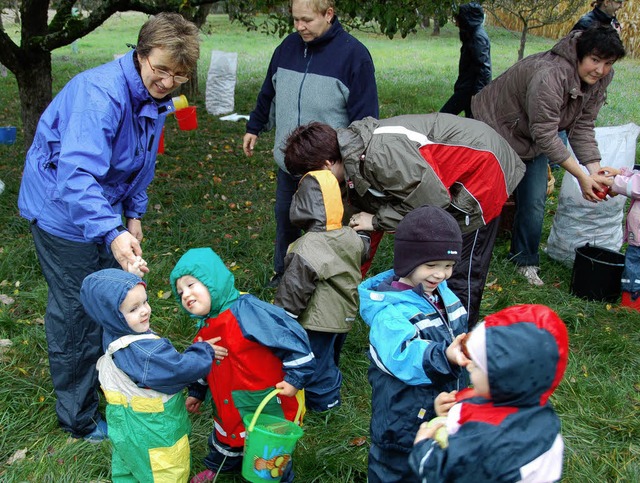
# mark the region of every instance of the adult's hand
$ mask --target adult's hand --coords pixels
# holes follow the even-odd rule
[[[142,256],[142,250],[139,241],[132,234],[127,231],[124,231],[116,237],[111,244],[111,251],[115,258],[124,270],[128,271],[129,264],[133,265],[139,260],[135,257]],[[140,270],[145,273],[149,273],[149,268],[145,265],[140,267]]]
[[[143,239],[143,233],[142,229],[141,220],[137,219],[129,218],[127,221],[127,230],[141,243]]]
[[[563,168],[576,178],[579,184],[584,199],[594,203],[602,201],[596,194],[596,192],[603,191],[602,185],[606,185],[611,183],[605,179],[606,177],[596,173],[601,169],[599,162],[591,163],[585,166],[590,174],[590,175],[585,173],[574,158],[571,155],[569,158],[560,164]]]
[[[373,223],[373,219],[374,215],[366,212],[360,212],[355,214],[351,217],[349,222],[349,226],[353,228],[357,231],[374,231]]]
[[[246,156],[249,157],[253,156],[253,152],[258,136],[250,133],[245,133],[243,140],[243,150]]]

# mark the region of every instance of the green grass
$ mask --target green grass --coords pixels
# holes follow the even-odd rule
[[[178,310],[172,298],[163,298],[170,289],[167,275],[186,248],[212,246],[234,271],[239,288],[269,301],[274,293],[263,288],[271,273],[275,171],[271,155],[272,133],[260,138],[255,157],[246,159],[240,150],[245,123],[222,122],[206,114],[203,95],[190,101],[199,106],[199,129],[188,132],[179,131],[173,118],[166,123],[165,155],[158,157],[157,177],[151,185],[149,213],[145,217],[144,252],[152,270],[148,278],[154,328],[184,349],[195,332],[191,322]],[[542,256],[541,273],[547,285],[537,289],[526,284],[506,260],[508,237],[501,237],[496,246],[488,280],[496,282],[486,289],[481,312],[487,314],[516,303],[544,303],[557,310],[569,328],[571,352],[567,374],[552,399],[562,420],[566,445],[564,482],[640,482],[640,314],[620,309],[617,305],[585,301],[569,295],[571,269]],[[0,480],[10,482],[45,482],[108,481],[110,473],[110,446],[71,441],[56,425],[54,397],[48,371],[43,321],[47,287],[41,275],[26,222],[18,216],[16,202],[24,156],[20,129],[16,145],[0,145],[0,178],[8,185],[0,198],[0,294],[13,298],[13,304],[0,303],[0,339],[10,339],[12,347],[0,350]],[[354,439],[369,436],[370,390],[366,377],[367,328],[359,320],[344,347],[342,363],[345,377],[342,408],[326,414],[309,414],[294,460],[299,482],[365,482],[368,443],[357,447]],[[389,40],[382,36],[355,34],[368,45],[376,64],[382,117],[437,110],[450,95],[457,72],[459,45],[456,31],[448,25],[437,38],[426,31],[406,39]],[[235,111],[246,115],[253,108],[271,53],[279,41],[229,25],[223,17],[212,17],[203,41],[199,75],[203,92],[211,49],[239,52]],[[78,55],[68,47],[53,53],[55,92],[80,70],[111,60],[114,53],[126,52],[125,42],[133,42],[144,17],[138,14],[116,15],[94,33],[78,42]],[[616,75],[598,125],[624,124],[640,118],[640,108],[634,98],[640,90],[640,63],[626,59],[616,64]],[[503,30],[489,28],[496,76],[516,60],[517,36]],[[19,104],[14,77],[0,78],[0,125],[19,125]],[[201,470],[207,436],[212,427],[209,413],[193,417],[192,449],[194,470]],[[391,266],[392,236],[386,236],[370,273],[376,273]],[[526,54],[548,49],[554,42],[530,36]],[[544,238],[548,234],[558,190],[549,202]],[[7,459],[24,448],[26,457],[8,466]],[[225,475],[219,482],[241,481]]]

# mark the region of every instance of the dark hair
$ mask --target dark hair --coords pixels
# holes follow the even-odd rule
[[[614,28],[608,25],[594,24],[586,30],[582,31],[576,42],[576,52],[579,61],[582,61],[586,55],[594,54],[604,59],[613,59],[618,60],[624,57],[626,52],[618,33]]]
[[[336,130],[330,126],[326,124],[318,122],[313,122],[306,125],[299,126],[291,133],[287,139],[283,149],[285,166],[291,175],[302,175],[314,170],[323,169],[325,161],[338,162],[342,162],[342,158],[339,147]]]

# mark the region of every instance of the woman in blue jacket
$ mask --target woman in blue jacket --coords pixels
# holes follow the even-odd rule
[[[333,0],[292,0],[291,12],[296,31],[285,38],[274,52],[255,107],[250,116],[243,142],[244,154],[252,156],[258,136],[275,125],[275,143],[273,151],[278,168],[275,206],[276,232],[274,260],[274,275],[268,286],[276,288],[284,272],[284,259],[289,245],[302,235],[300,229],[290,222],[289,211],[299,178],[291,177],[284,164],[283,149],[288,136],[296,127],[314,121],[323,122],[334,128],[346,127],[352,122],[370,116],[375,118],[379,117],[378,100],[373,60],[365,46],[343,29],[335,14]]]
[[[95,440],[106,439],[107,428],[98,411],[97,377],[95,364],[101,353],[101,329],[86,315],[79,298],[80,286],[85,276],[100,269],[133,266],[141,255],[142,228],[140,219],[146,211],[148,198],[145,190],[153,178],[158,144],[166,115],[173,110],[170,94],[181,84],[187,81],[196,64],[199,54],[198,28],[177,14],[162,13],[148,20],[140,30],[136,49],[119,59],[77,75],[56,96],[40,118],[32,145],[27,153],[18,203],[21,216],[29,220],[37,254],[49,291],[45,322],[51,376],[57,399],[56,410],[60,426],[74,437]]]

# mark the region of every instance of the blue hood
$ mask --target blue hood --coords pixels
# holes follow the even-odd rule
[[[145,282],[137,276],[119,269],[104,269],[88,275],[83,281],[80,293],[81,301],[87,314],[96,322],[103,327],[103,349],[106,351],[110,343],[123,336],[137,333],[130,329],[123,315],[120,310],[120,306],[130,290],[138,284],[142,284],[146,287]]]
[[[568,356],[568,334],[565,325],[554,311],[544,305],[520,305],[504,309],[485,318],[487,366],[491,399],[497,405],[506,405],[520,407],[544,405],[563,377],[566,368]]]

